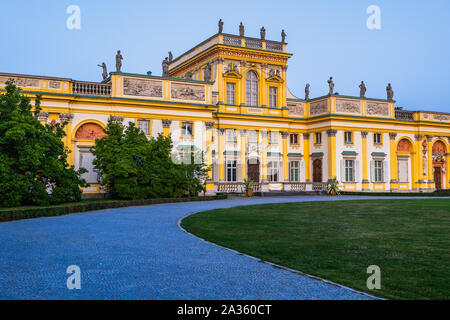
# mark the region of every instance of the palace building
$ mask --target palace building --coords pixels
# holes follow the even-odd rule
[[[220,25],[219,32],[176,58],[163,60],[163,75],[121,73],[119,61],[118,72],[105,73],[103,82],[80,81],[64,78],[0,73],[0,90],[4,91],[5,82],[11,78],[32,99],[38,93],[42,95],[42,110],[40,117],[41,122],[67,121],[65,143],[70,148],[69,163],[89,170],[84,176],[90,185],[84,193],[102,193],[89,149],[96,139],[102,137],[109,117],[125,125],[132,121],[149,136],[170,135],[173,141],[173,151],[182,154],[195,150],[205,150],[207,163],[212,166],[207,183],[207,193],[242,191],[244,178],[251,178],[256,182],[253,190],[264,192],[323,191],[329,178],[337,177],[342,189],[348,191],[431,191],[450,188],[449,164],[450,160],[450,114],[437,112],[397,110],[389,87],[387,99],[365,98],[363,89],[360,97],[334,94],[331,78],[329,94],[314,98],[298,98],[291,93],[286,82],[286,72],[290,55],[283,37],[282,41],[267,41],[262,29],[260,38],[245,37],[242,27],[240,36],[223,33]]]

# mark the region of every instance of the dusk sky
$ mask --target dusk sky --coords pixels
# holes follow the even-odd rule
[[[78,80],[101,81],[101,69],[97,65],[104,61],[110,71],[114,71],[114,55],[119,48],[124,56],[122,71],[143,74],[150,70],[156,75],[161,75],[161,62],[170,49],[176,57],[217,32],[217,21],[222,17],[225,33],[237,34],[240,20],[245,24],[245,36],[259,37],[259,28],[265,26],[267,39],[280,40],[281,29],[285,29],[288,52],[294,54],[289,61],[288,85],[292,93],[303,99],[305,83],[311,83],[311,97],[327,94],[327,78],[334,76],[335,91],[342,95],[359,95],[358,85],[362,79],[367,85],[367,97],[386,98],[386,84],[391,81],[397,105],[409,110],[426,110],[450,112],[450,2],[446,0],[414,1],[355,0],[261,1],[136,1],[84,1],[42,0],[36,1],[2,3],[0,20],[2,48],[0,55],[0,72],[66,77]],[[81,30],[68,30],[66,8],[71,5],[78,5],[81,10]],[[372,4],[381,8],[381,30],[369,30],[365,24],[369,16],[365,11]]]

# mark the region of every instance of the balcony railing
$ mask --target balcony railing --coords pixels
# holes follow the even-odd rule
[[[305,191],[306,189],[306,183],[291,183],[290,186],[291,186],[290,191],[294,192]]]
[[[407,121],[414,121],[413,114],[414,116],[414,112],[413,111],[399,110],[395,110],[395,119]]]
[[[283,47],[282,43],[277,42],[273,41],[268,41],[259,39],[251,38],[245,38],[245,47],[255,49],[263,49],[263,42],[266,42],[265,50],[279,52],[283,52]],[[228,34],[223,34],[223,44],[233,46],[241,47],[242,43],[241,41],[242,37]]]
[[[312,186],[312,190],[315,191],[325,191],[327,187],[327,183],[319,182],[313,182]]]
[[[233,183],[219,183],[217,186],[217,192],[236,193],[240,193],[244,191],[244,184],[242,183],[235,183],[231,182]]]
[[[245,44],[246,47],[249,48],[258,49],[262,49],[262,42],[261,40],[251,39],[246,39]]]
[[[73,94],[85,95],[102,96],[110,96],[111,94],[111,84],[98,83],[94,82],[74,81],[73,84]]]
[[[237,46],[241,46],[241,40],[240,38],[236,36],[224,35],[223,38],[223,43],[227,45]]]

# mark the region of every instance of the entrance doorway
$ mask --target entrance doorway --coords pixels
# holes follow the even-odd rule
[[[260,181],[260,164],[259,160],[251,159],[253,160],[248,160],[247,166],[248,170],[248,178],[252,179],[254,182],[259,183]]]
[[[313,182],[322,182],[322,160],[320,159],[315,159],[313,162]]]
[[[442,168],[439,166],[435,166],[434,169],[434,178],[435,186],[437,190],[441,190],[442,188]]]

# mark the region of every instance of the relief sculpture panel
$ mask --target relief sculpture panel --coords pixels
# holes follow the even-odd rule
[[[389,108],[388,104],[384,103],[368,102],[367,105],[367,115],[372,116],[389,116]]]
[[[197,85],[177,83],[172,83],[171,86],[171,98],[174,99],[186,100],[205,101],[205,86],[201,85]]]
[[[0,84],[1,86],[5,86],[7,80],[12,79],[13,79],[16,86],[19,87],[23,88],[25,87],[38,88],[40,87],[40,83],[39,79],[25,78],[17,77],[13,77],[3,76],[1,77],[0,78]]]
[[[162,98],[163,95],[162,90],[162,82],[160,81],[140,79],[124,78],[123,83],[123,89],[124,95],[140,96],[153,97],[157,97]]]
[[[300,103],[288,103],[287,106],[289,110],[289,115],[303,116],[303,105]]]
[[[320,100],[322,101],[318,101],[310,103],[310,115],[316,115],[326,113],[328,112],[328,107],[327,100]]]
[[[337,100],[336,103],[336,111],[341,113],[345,113],[360,114],[361,112],[361,106],[359,101],[345,100]]]

